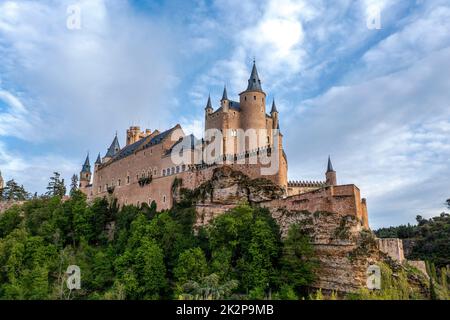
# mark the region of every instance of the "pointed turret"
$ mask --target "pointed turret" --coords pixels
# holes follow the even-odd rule
[[[224,86],[223,94],[222,97],[221,101],[228,100],[227,91],[226,86]]]
[[[278,113],[278,111],[275,103],[275,99],[273,99],[272,107],[271,112],[271,114],[276,113]]]
[[[255,60],[253,62],[253,66],[252,71],[250,77],[248,81],[248,86],[246,91],[263,91],[261,86],[261,82],[257,71]]]
[[[86,194],[88,194],[87,188],[90,184],[92,173],[91,175],[91,170],[89,158],[89,153],[88,153],[85,160],[84,165],[83,163],[82,169],[80,173],[79,185],[80,191],[81,191]]]
[[[212,108],[211,98],[209,94],[207,103],[205,109],[206,116],[208,114],[209,114],[213,112],[213,106]]]
[[[81,173],[82,171],[82,173],[91,172],[91,170],[89,158],[89,153],[88,153],[84,163],[82,167]]]
[[[107,154],[106,152],[105,158],[112,158],[120,151],[120,147],[117,135],[117,132],[115,136],[115,137],[112,143],[108,149]]]
[[[100,165],[101,163],[101,158],[100,153],[99,153],[95,163],[95,165]]]
[[[328,158],[327,172],[334,172],[334,171],[331,160],[330,155]]]
[[[330,186],[334,186],[337,185],[337,178],[336,173],[333,168],[331,160],[331,158],[329,155],[328,160],[326,175],[326,184]]]

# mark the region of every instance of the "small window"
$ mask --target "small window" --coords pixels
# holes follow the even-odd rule
[[[163,169],[162,174],[164,177],[166,175],[166,171],[167,170]]]
[[[167,202],[166,201],[166,196],[164,194],[163,199],[163,203]]]
[[[131,183],[130,182],[130,176],[127,176],[127,184]]]
[[[121,179],[118,179],[118,186],[121,186]]]
[[[180,172],[180,168],[178,165],[176,168],[176,173],[179,173]]]
[[[256,100],[256,96],[254,96],[254,100]]]
[[[247,97],[245,95],[244,100],[247,101]]]

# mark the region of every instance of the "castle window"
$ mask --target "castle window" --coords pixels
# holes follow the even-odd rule
[[[154,167],[153,174],[154,175],[156,176],[157,174],[157,169],[155,168]]]
[[[256,100],[256,96],[254,96],[254,100]]]
[[[99,191],[100,194],[102,190],[102,187],[100,185],[98,189]]]
[[[175,167],[172,167],[171,172],[173,175],[175,172]]]
[[[176,173],[179,173],[180,172],[180,168],[178,165],[176,168]]]
[[[163,169],[162,174],[164,177],[166,175],[166,171],[167,170]]]
[[[118,186],[121,186],[121,179],[118,179]]]
[[[127,184],[130,184],[130,176],[127,176]]]
[[[166,201],[166,196],[164,194],[163,199],[163,203],[167,202]]]
[[[244,100],[247,101],[247,97],[245,95]]]
[[[182,168],[183,173],[186,169],[186,165],[183,164],[182,167]]]

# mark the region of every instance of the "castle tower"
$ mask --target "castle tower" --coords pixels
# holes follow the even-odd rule
[[[328,164],[326,174],[326,184],[330,186],[336,186],[337,184],[336,170],[335,172],[334,170],[331,161],[330,155],[328,158]]]
[[[85,193],[86,193],[86,187],[91,184],[90,183],[92,174],[91,173],[91,168],[89,158],[89,152],[82,167],[82,169],[80,173],[80,182],[79,186],[81,191]]]
[[[211,98],[209,94],[208,99],[205,109],[205,117],[210,114],[213,113],[212,103],[211,102]]]
[[[222,97],[221,101],[221,105],[223,112],[227,113],[229,110],[229,106],[230,102],[228,98],[226,86],[224,86],[223,94]]]
[[[95,163],[95,169],[99,168],[97,167],[100,166],[102,163],[100,153],[99,153]]]
[[[252,71],[249,79],[248,80],[248,86],[246,90],[240,93],[240,97],[241,121],[240,127],[245,131],[251,129],[257,130],[266,129],[266,112],[265,103],[266,95],[261,86],[261,81],[258,74],[255,62],[254,60]],[[267,145],[265,139],[261,139],[256,146],[252,145],[246,145],[246,149],[253,149]]]
[[[272,124],[272,128],[275,129],[279,129],[278,116],[278,111],[275,103],[275,99],[273,99],[272,107],[271,112],[271,116],[273,120]]]
[[[112,143],[108,149],[106,154],[104,158],[103,157],[103,162],[106,162],[113,158],[120,150],[120,147],[117,136],[117,132],[114,138]]]

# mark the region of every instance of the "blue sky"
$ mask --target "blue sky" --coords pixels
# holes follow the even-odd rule
[[[341,184],[355,183],[368,200],[369,216],[372,227],[412,222],[417,214],[429,217],[444,211],[444,202],[450,195],[450,3],[446,0],[385,0],[335,1],[313,0],[146,1],[130,0],[10,1],[0,0],[0,169],[5,179],[14,178],[32,191],[43,192],[53,170],[61,171],[66,178],[79,171],[87,150],[95,158],[98,152],[104,154],[117,130],[123,145],[125,129],[132,124],[161,130],[180,123],[186,131],[199,135],[203,126],[203,111],[209,92],[216,107],[225,83],[230,97],[236,99],[245,86],[254,56],[268,98],[276,97],[289,165],[289,177],[293,180],[318,180],[323,178],[327,158],[330,153]],[[70,30],[66,28],[67,6],[74,4],[81,8],[81,30]],[[367,28],[367,21],[373,8],[380,8],[381,30]]]

